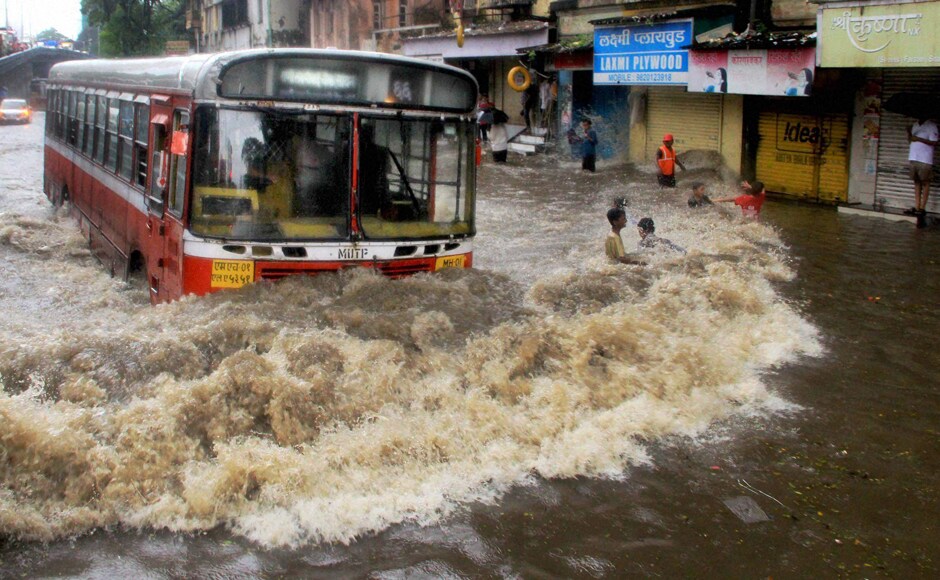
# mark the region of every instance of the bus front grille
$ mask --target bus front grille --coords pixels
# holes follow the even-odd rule
[[[415,274],[421,272],[428,272],[433,271],[433,261],[418,261],[408,260],[406,261],[396,261],[383,263],[379,263],[375,266],[385,275],[394,278]]]
[[[384,275],[393,278],[397,278],[423,272],[433,271],[434,265],[432,260],[402,260],[389,262],[334,263],[322,264],[315,263],[279,264],[257,264],[258,278],[268,280],[276,280],[293,275],[314,275],[326,272],[333,272],[352,267],[373,267],[378,270]]]

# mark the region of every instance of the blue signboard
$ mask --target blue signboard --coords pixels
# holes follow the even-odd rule
[[[656,23],[651,25],[621,26],[595,29],[593,80],[595,85],[684,85],[688,83],[689,60],[688,51],[680,48],[692,43],[692,19]]]

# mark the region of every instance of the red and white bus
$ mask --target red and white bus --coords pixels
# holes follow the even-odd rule
[[[409,58],[361,52],[303,49],[267,49],[153,59],[74,61],[53,66],[49,76],[46,124],[44,192],[55,205],[68,202],[95,254],[115,274],[145,273],[153,303],[240,286],[259,280],[334,270],[357,265],[373,267],[390,276],[472,265],[475,204],[476,152],[473,114],[478,86],[470,74],[460,69]]]

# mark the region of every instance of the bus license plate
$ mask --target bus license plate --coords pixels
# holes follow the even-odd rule
[[[436,260],[435,270],[440,270],[446,268],[465,268],[466,255],[457,255],[455,256],[451,256],[441,257]]]
[[[254,282],[254,261],[225,260],[213,260],[212,264],[211,279],[211,288],[238,288]]]

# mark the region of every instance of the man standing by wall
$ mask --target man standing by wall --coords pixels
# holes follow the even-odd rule
[[[915,197],[915,206],[905,211],[906,214],[921,216],[925,214],[925,209],[928,198],[932,176],[934,150],[940,136],[937,125],[931,120],[920,117],[917,122],[908,128],[910,174],[914,183]]]
[[[595,172],[596,152],[596,148],[598,141],[597,133],[592,127],[592,121],[589,119],[583,119],[581,122],[582,134],[580,137],[582,164],[582,170]]]

